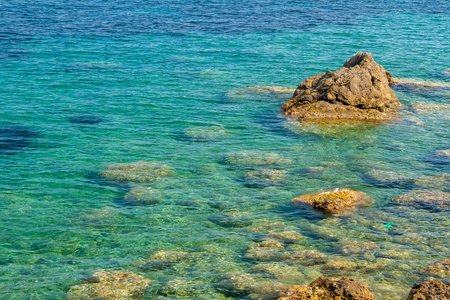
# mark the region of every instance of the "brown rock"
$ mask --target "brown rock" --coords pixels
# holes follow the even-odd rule
[[[321,276],[307,286],[294,286],[282,294],[284,295],[277,299],[280,300],[351,300],[373,300],[375,299],[372,293],[365,286],[353,279],[348,277],[344,277],[339,280],[331,280]]]
[[[384,120],[392,118],[401,105],[390,86],[392,82],[391,74],[374,61],[371,54],[358,52],[349,59],[340,70],[334,72],[330,71],[308,78],[298,86],[292,98],[281,107],[286,114],[305,120],[318,119],[343,119],[366,120]]]
[[[313,194],[303,195],[299,197],[292,199],[292,202],[296,205],[301,206],[306,204],[310,205],[319,210],[321,210],[327,213],[335,214],[350,208],[358,204],[367,204],[373,200],[366,194],[362,192],[358,191],[354,191],[346,189],[334,189],[336,190]]]
[[[450,259],[444,259],[439,261],[438,261],[431,264],[421,269],[420,271],[428,275],[432,276],[446,278],[444,277],[450,278]]]
[[[416,283],[411,290],[407,300],[446,300],[450,299],[450,283],[445,284],[440,281],[436,280],[434,281],[426,281],[422,283]]]
[[[141,298],[146,288],[151,285],[152,281],[140,275],[124,271],[117,271],[99,270],[87,279],[87,283],[74,286],[70,289],[67,295],[67,299],[120,299]]]

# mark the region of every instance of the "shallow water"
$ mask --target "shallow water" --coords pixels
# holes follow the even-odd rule
[[[192,5],[177,1],[86,2],[37,1],[34,5],[19,0],[0,4],[0,98],[0,128],[9,128],[7,139],[0,134],[0,211],[2,222],[0,229],[0,299],[63,299],[70,287],[98,269],[131,270],[154,280],[146,298],[155,299],[176,298],[163,292],[166,283],[178,278],[194,281],[197,288],[180,288],[178,299],[234,299],[216,285],[229,272],[250,273],[259,281],[307,284],[322,274],[329,276],[349,275],[367,284],[378,299],[404,299],[413,283],[428,278],[418,271],[432,262],[449,257],[449,211],[391,205],[390,199],[419,187],[411,183],[418,177],[450,173],[448,161],[436,159],[433,152],[449,148],[449,87],[430,89],[395,87],[396,95],[405,106],[400,121],[376,126],[364,125],[353,128],[305,128],[283,117],[278,110],[290,95],[244,88],[260,86],[296,87],[301,81],[317,73],[340,68],[346,59],[359,50],[373,53],[374,59],[397,77],[448,83],[450,36],[448,28],[450,6],[447,1],[415,1],[323,2],[257,1],[243,9],[240,2],[199,1]],[[251,244],[262,240],[270,231],[299,231],[305,238],[288,249],[314,249],[327,255],[330,261],[351,261],[360,267],[344,271],[325,270],[322,265],[296,266],[296,274],[279,279],[254,270],[259,263],[245,256]],[[99,173],[110,164],[136,161],[155,161],[173,167],[177,175],[148,184],[155,192],[157,204],[131,205],[123,197],[138,184],[110,184]],[[290,201],[294,196],[343,187],[367,192],[376,202],[349,217],[329,218],[295,208]],[[159,250],[194,252],[197,258],[161,270],[142,267],[150,255]],[[378,248],[365,253],[347,254],[343,249],[355,242],[374,242]],[[253,173],[267,169],[286,171],[280,180],[261,180]],[[368,176],[370,170],[395,172],[399,180],[381,180]],[[263,152],[276,161],[269,165],[254,162]],[[234,222],[224,222],[222,213],[235,216]],[[448,184],[433,187],[448,192]],[[13,139],[10,128],[19,128]]]

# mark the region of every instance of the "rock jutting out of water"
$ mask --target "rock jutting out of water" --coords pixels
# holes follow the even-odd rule
[[[408,296],[407,300],[446,300],[450,299],[450,282],[446,284],[438,280],[433,281],[427,281],[420,283],[416,283],[412,288]]]
[[[358,191],[354,191],[346,189],[337,189],[325,192],[314,194],[309,194],[300,196],[291,200],[295,205],[301,207],[307,206],[311,206],[318,210],[322,211],[329,214],[339,214],[347,211],[351,208],[358,205],[368,204],[374,201],[368,195],[362,192]]]
[[[280,300],[308,300],[306,299],[315,300],[376,300],[367,287],[352,278],[344,277],[339,280],[331,280],[321,276],[307,286],[296,285],[284,292],[282,296],[277,299]]]
[[[390,73],[374,61],[371,54],[358,52],[353,57],[346,61],[343,67],[335,72],[330,71],[308,78],[298,86],[292,98],[283,105],[282,109],[286,114],[303,120],[326,119],[369,120],[386,120],[394,118],[401,105],[390,86],[393,82]]]
[[[23,148],[28,147],[32,139],[37,136],[36,132],[24,127],[20,126],[0,126],[0,153],[7,153],[5,154],[13,153]]]
[[[431,276],[442,278],[446,278],[450,279],[450,259],[444,259],[439,261],[438,261],[431,264],[421,269],[420,271],[426,275]]]
[[[404,205],[432,210],[446,211],[450,210],[450,193],[445,192],[437,190],[412,190],[412,191],[394,198],[393,197],[392,202],[400,205]]]
[[[127,183],[128,182],[132,182],[149,183],[162,180],[167,177],[175,175],[173,168],[161,163],[146,161],[135,161],[137,162],[124,163],[120,163],[112,164],[102,171],[100,175],[105,179],[110,181]]]
[[[151,285],[152,281],[140,275],[125,271],[99,270],[86,279],[86,283],[71,287],[67,295],[67,299],[132,299],[141,298],[147,288]]]

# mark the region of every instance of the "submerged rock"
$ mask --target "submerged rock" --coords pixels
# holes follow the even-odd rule
[[[345,189],[338,189],[330,191],[314,194],[303,195],[299,197],[292,199],[292,201],[296,206],[310,205],[316,209],[320,210],[326,213],[335,214],[340,213],[356,205],[367,204],[373,201],[368,195],[362,192]]]
[[[119,163],[113,164],[109,166],[101,172],[101,176],[105,179],[112,181],[119,182],[135,182],[148,183],[157,181],[161,180],[166,177],[173,176],[174,172],[173,168],[161,163],[145,161],[135,161],[137,162],[123,163]]]
[[[69,118],[68,120],[70,123],[79,124],[97,124],[102,122],[103,120],[103,118],[98,116],[88,115],[80,115]]]
[[[392,83],[396,86],[397,86],[405,88],[410,88],[420,90],[429,90],[431,91],[439,89],[446,89],[450,88],[450,83],[446,82],[438,82],[428,81],[420,79],[406,78],[392,78]]]
[[[286,243],[284,244],[289,244],[294,243],[300,241],[304,239],[303,235],[295,231],[291,230],[288,231],[276,232],[269,233],[267,236],[268,239],[274,239]]]
[[[426,281],[422,283],[416,283],[413,287],[408,296],[407,300],[446,300],[450,299],[450,282],[446,284],[438,280],[433,281]]]
[[[404,186],[410,184],[412,181],[412,179],[402,174],[397,173],[397,172],[381,170],[372,169],[364,174],[365,179],[375,184],[383,186]]]
[[[150,187],[146,186],[137,186],[139,187],[132,188],[128,193],[124,195],[123,199],[125,203],[132,205],[147,205],[159,203],[161,198],[161,192]]]
[[[37,136],[36,132],[24,127],[20,126],[0,126],[0,153],[13,153],[23,148],[28,147],[33,138]]]
[[[344,277],[339,280],[331,280],[321,276],[307,286],[301,286],[297,285],[292,287],[283,293],[283,296],[279,297],[278,300],[308,300],[306,299],[315,300],[376,300],[367,287],[352,278]]]
[[[441,150],[437,150],[426,160],[428,160],[433,163],[440,164],[450,164],[450,149],[445,149]]]
[[[253,222],[246,214],[238,212],[232,212],[228,213],[221,213],[210,215],[208,218],[210,221],[220,226],[225,227],[243,227],[250,226]]]
[[[393,82],[390,73],[374,61],[371,54],[358,52],[349,59],[340,70],[334,72],[330,71],[308,78],[298,86],[292,98],[281,107],[286,114],[305,120],[318,119],[339,119],[362,120],[384,120],[393,118],[401,105],[390,86]]]
[[[371,241],[367,242],[361,241],[349,241],[342,244],[342,252],[345,254],[349,255],[358,254],[373,253],[379,249],[379,247],[376,243]]]
[[[249,172],[245,174],[245,181],[246,185],[253,186],[266,186],[279,184],[286,180],[287,176],[286,174],[287,172],[283,170],[264,169],[262,170],[258,170]]]
[[[200,281],[193,281],[187,280],[183,278],[176,278],[166,283],[164,287],[159,290],[160,294],[167,296],[179,298],[191,298],[199,294],[205,293],[207,289],[206,285]]]
[[[269,261],[276,260],[281,258],[285,249],[285,245],[284,243],[274,239],[264,239],[263,241],[251,244],[245,255],[247,258],[259,261]]]
[[[225,163],[227,164],[234,165],[240,167],[258,166],[273,165],[283,165],[290,164],[291,161],[280,154],[271,152],[251,151],[242,151],[240,152],[227,154],[225,158]]]
[[[290,251],[284,252],[282,258],[285,263],[292,265],[310,266],[314,265],[325,264],[328,260],[327,255],[315,250],[294,250]]]
[[[168,268],[173,266],[178,263],[188,261],[193,259],[193,255],[190,253],[179,251],[161,250],[152,254],[149,258],[141,267],[146,270],[159,270]]]
[[[251,274],[243,273],[229,273],[223,276],[222,280],[217,284],[218,289],[226,295],[234,297],[240,297],[248,295],[252,287],[256,284],[256,280],[252,276]]]
[[[291,88],[272,86],[250,86],[252,87],[237,88],[232,90],[227,93],[227,98],[231,100],[247,100],[245,101],[254,100],[261,100],[261,95],[265,98],[272,98],[275,100],[282,100],[289,99],[292,95],[295,89]],[[258,96],[260,97],[255,97],[255,95]]]
[[[206,142],[217,141],[224,138],[228,135],[226,129],[222,126],[217,125],[215,126],[194,126],[186,128],[183,132],[183,140],[186,140],[196,142]]]
[[[449,278],[450,280],[450,259],[445,259],[438,261],[431,264],[421,269],[420,271],[425,274],[431,276],[439,277],[444,278]]]
[[[445,192],[436,190],[413,190],[411,191],[392,199],[392,202],[401,205],[405,205],[433,210],[446,211],[450,210],[450,193]]]
[[[117,271],[99,270],[86,279],[87,283],[71,287],[67,295],[67,299],[120,299],[141,298],[147,288],[151,285],[152,281],[140,275],[125,271]]]
[[[300,272],[298,267],[294,266],[290,266],[287,264],[280,262],[271,262],[269,263],[261,263],[254,266],[252,270],[255,272],[263,274],[263,275],[283,280],[299,280],[305,277],[303,273]]]
[[[435,189],[444,190],[449,189],[450,191],[450,174],[444,173],[445,174],[441,174],[433,176],[423,176],[418,178],[414,180],[414,185],[421,188],[431,189]]]

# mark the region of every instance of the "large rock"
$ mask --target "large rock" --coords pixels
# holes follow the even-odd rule
[[[368,195],[362,192],[358,191],[354,191],[346,189],[337,189],[330,191],[314,194],[303,195],[299,197],[292,199],[292,202],[297,206],[311,205],[313,207],[326,213],[333,214],[338,214],[356,205],[361,204],[365,204],[369,203],[373,201]]]
[[[308,78],[298,86],[292,98],[285,103],[282,108],[286,114],[305,120],[324,119],[382,120],[390,119],[401,106],[394,92],[390,87],[393,83],[390,73],[374,61],[371,54],[358,52],[344,64],[341,69],[335,72],[330,71]]]
[[[450,283],[445,284],[441,281],[438,280],[434,281],[426,281],[422,283],[418,283],[414,285],[407,299],[408,300],[446,300],[450,299]]]
[[[373,300],[375,299],[373,295],[369,290],[369,289],[354,279],[348,277],[344,277],[339,280],[331,280],[321,276],[307,286],[301,286],[297,285],[292,287],[283,294],[278,300],[356,300]]]
[[[117,271],[99,270],[86,279],[86,283],[74,286],[70,289],[67,295],[67,299],[133,299],[137,298],[141,299],[146,289],[151,285],[152,281],[140,275],[125,271]]]

